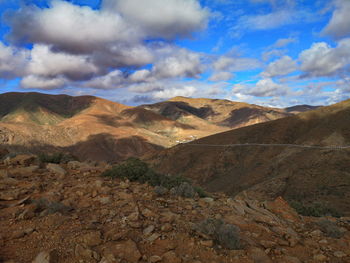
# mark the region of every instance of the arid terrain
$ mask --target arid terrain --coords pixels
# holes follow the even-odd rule
[[[72,97],[65,95],[50,95],[38,93],[5,93],[0,96],[0,143],[18,152],[61,151],[70,153],[82,160],[88,159],[101,161],[116,162],[131,156],[140,156],[147,152],[157,150],[220,132],[235,128],[288,116],[291,115],[287,111],[222,100],[175,98],[169,101],[151,105],[132,107],[91,96]]]
[[[175,195],[147,185],[116,178],[102,177],[101,173],[110,167],[99,163],[83,163],[72,161],[65,164],[40,163],[34,155],[17,155],[0,163],[0,261],[8,263],[94,262],[105,263],[123,262],[128,263],[154,262],[173,263],[229,263],[233,262],[254,263],[262,262],[305,263],[327,262],[338,263],[350,262],[350,218],[314,217],[306,217],[298,215],[283,198],[279,197],[272,201],[260,202],[244,196],[231,198],[223,194],[214,194],[209,197]]]
[[[298,115],[242,128],[214,135],[186,144],[179,145],[172,148],[163,150],[144,159],[153,163],[155,168],[163,173],[178,174],[191,178],[206,189],[210,191],[222,191],[230,195],[235,195],[245,191],[250,196],[261,200],[272,199],[281,196],[289,201],[293,200],[311,205],[316,202],[336,209],[345,214],[350,214],[350,172],[350,149],[306,148],[279,145],[263,146],[248,144],[288,144],[330,146],[342,146],[350,144],[350,130],[349,126],[350,116],[350,99],[337,104],[302,113]],[[225,146],[232,144],[244,144],[237,146]]]

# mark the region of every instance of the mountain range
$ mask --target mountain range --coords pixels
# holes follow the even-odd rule
[[[182,97],[178,97],[159,103],[134,107],[128,106],[93,96],[84,96],[74,97],[66,95],[51,95],[39,93],[13,93],[0,94],[0,143],[18,151],[44,152],[61,151],[68,152],[83,160],[89,159],[98,161],[117,162],[131,156],[142,156],[143,154],[217,133],[253,124],[277,119],[292,115],[296,110],[271,108],[226,100],[204,99],[194,99]],[[299,110],[307,110],[308,108],[303,107]]]

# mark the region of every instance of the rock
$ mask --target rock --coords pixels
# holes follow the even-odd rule
[[[162,186],[156,186],[154,189],[154,191],[157,196],[161,196],[165,195],[169,192],[168,189]]]
[[[87,233],[80,237],[80,241],[86,245],[90,247],[96,246],[102,243],[101,234],[99,231],[93,231],[95,232],[91,232]]]
[[[335,253],[334,251],[334,256],[338,258],[342,258],[348,256],[342,251],[336,251]]]
[[[24,167],[19,167],[11,169],[8,171],[12,174],[27,175],[30,175],[35,172],[39,169],[39,166],[35,165],[30,165],[32,166]]]
[[[162,258],[160,256],[154,255],[155,256],[151,256],[149,259],[149,262],[154,263],[162,261]]]
[[[161,227],[161,230],[164,232],[170,232],[173,228],[171,224],[167,223],[165,224]]]
[[[90,249],[83,246],[79,244],[77,244],[75,248],[75,256],[79,258],[82,258],[88,260],[93,258],[93,251]]]
[[[204,240],[206,241],[201,241],[201,245],[202,245],[206,247],[213,247],[214,244],[212,240]]]
[[[147,239],[149,242],[153,242],[159,238],[160,236],[160,234],[156,233],[153,234],[149,237]]]
[[[51,163],[47,164],[46,168],[50,171],[56,174],[61,176],[65,176],[67,172],[59,165],[57,164],[56,164]]]
[[[58,263],[59,261],[59,255],[57,251],[55,250],[53,250],[49,252],[46,251],[40,252],[32,262],[33,263]]]
[[[92,168],[88,164],[77,161],[69,161],[67,164],[68,169],[76,170],[80,169],[81,170],[86,170]]]
[[[323,219],[318,222],[317,223],[317,224],[325,235],[329,237],[336,238],[341,238],[344,234],[338,226],[334,222],[324,219]]]
[[[205,202],[210,204],[214,202],[214,199],[210,197],[204,197],[206,198],[201,198],[201,200],[203,200]]]
[[[9,151],[7,149],[1,148],[0,151],[0,160],[4,158],[5,156],[9,154]]]
[[[275,242],[271,241],[261,240],[260,243],[265,249],[269,248],[273,248],[276,247],[277,244]]]
[[[146,208],[142,210],[141,213],[144,217],[149,218],[154,217],[157,215],[149,209],[147,208]]]
[[[14,165],[21,165],[28,166],[35,163],[37,161],[37,157],[35,155],[21,154],[11,158],[8,162],[9,164]]]
[[[146,235],[148,235],[154,231],[155,227],[154,225],[151,225],[149,226],[143,230],[143,234]]]
[[[110,203],[110,201],[111,201],[109,196],[100,196],[95,199],[98,200],[101,204],[106,205]]]
[[[287,255],[283,257],[281,261],[281,262],[286,263],[301,263],[301,262],[298,258],[291,256],[287,256]]]
[[[325,255],[321,254],[316,254],[318,255],[314,255],[313,259],[316,261],[320,262],[324,262],[327,261],[327,257]]]
[[[141,257],[142,256],[137,247],[136,243],[133,241],[129,239],[129,240],[119,243],[114,246],[113,251],[112,251],[115,257],[118,258],[126,260],[128,262],[133,263],[137,263]]]
[[[272,263],[272,261],[265,252],[265,251],[259,248],[255,247],[254,247],[250,249],[249,248],[248,254],[254,262],[255,263]]]
[[[163,254],[162,259],[163,262],[170,263],[181,263],[181,258],[174,253],[176,252],[170,251]]]

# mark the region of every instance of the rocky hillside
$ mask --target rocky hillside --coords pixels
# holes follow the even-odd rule
[[[248,263],[261,262],[282,262],[287,263],[310,262],[350,262],[350,218],[317,218],[300,216],[280,197],[272,201],[260,202],[243,196],[235,199],[221,194],[214,194],[210,197],[200,198],[196,195],[187,198],[154,188],[149,185],[101,176],[101,173],[109,167],[103,164],[82,163],[71,161],[65,164],[40,163],[35,156],[20,155],[6,158],[0,165],[0,262],[40,263],[63,262],[91,262],[110,263],[114,262],[145,263],[154,262],[175,263],[244,262]]]
[[[273,199],[280,195],[287,200],[302,202],[306,205],[312,205],[316,202],[328,207],[334,208],[345,214],[350,214],[350,165],[350,149],[321,149],[278,146],[271,146],[243,145],[249,143],[314,145],[327,146],[333,146],[350,145],[350,100],[330,106],[321,108],[294,116],[238,129],[211,136],[186,144],[164,150],[157,154],[147,158],[162,173],[179,174],[191,178],[210,191],[222,191],[230,195],[235,195],[245,190],[258,199]],[[228,144],[244,144],[240,146],[227,147]]]

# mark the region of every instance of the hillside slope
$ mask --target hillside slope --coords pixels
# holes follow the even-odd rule
[[[350,215],[350,149],[335,150],[331,149],[320,149],[274,146],[267,147],[261,146],[245,146],[227,147],[222,145],[253,143],[314,145],[332,146],[350,145],[350,99],[343,102],[286,118],[242,128],[210,136],[187,144],[183,144],[163,151],[158,154],[148,157],[148,161],[152,162],[156,168],[165,173],[180,174],[191,178],[212,191],[222,191],[232,195],[236,195],[244,190],[258,199],[274,198],[279,195],[289,200],[302,201],[308,203],[318,201],[344,212]]]

